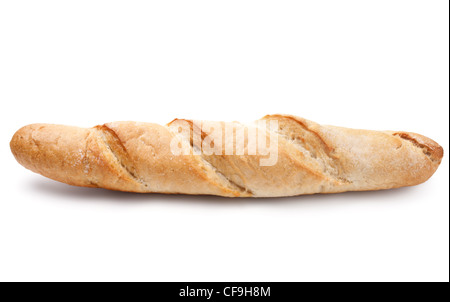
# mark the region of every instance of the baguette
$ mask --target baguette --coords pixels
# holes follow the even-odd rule
[[[269,115],[249,126],[236,122],[202,122],[177,119],[165,126],[150,123],[130,122],[113,122],[87,129],[53,124],[34,124],[23,127],[14,134],[10,144],[12,152],[18,162],[26,168],[57,181],[77,186],[96,187],[129,192],[184,194],[204,194],[231,197],[262,197],[291,196],[305,194],[388,189],[416,185],[428,180],[437,169],[443,156],[443,149],[434,141],[417,133],[405,132],[360,130],[321,125],[299,117],[288,115]],[[272,139],[272,145],[276,147],[276,157],[260,150],[253,154],[256,142],[249,135],[258,131],[258,142],[263,141],[262,146]],[[262,164],[272,156],[272,163]],[[205,146],[210,146],[210,152],[204,152]],[[183,127],[188,127],[188,131],[183,131]],[[243,133],[244,139],[238,140]]]

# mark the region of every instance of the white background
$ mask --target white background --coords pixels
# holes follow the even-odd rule
[[[449,28],[448,1],[241,1],[0,1],[0,71],[2,187],[0,206],[0,281],[403,281],[449,281],[449,131]],[[69,124],[88,127],[115,120],[130,120],[166,123],[175,118],[252,121],[270,113],[290,113],[321,123],[357,128],[403,130],[421,133],[434,139],[444,147],[446,154],[440,168],[429,181],[416,187],[385,191],[263,199],[230,199],[215,197],[144,195],[74,187],[52,181],[26,170],[16,162],[9,149],[9,142],[15,131],[24,125],[37,122]]]

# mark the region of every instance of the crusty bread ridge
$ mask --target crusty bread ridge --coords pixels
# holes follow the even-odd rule
[[[87,129],[60,125],[44,124],[34,124],[23,127],[14,134],[10,144],[12,152],[19,163],[28,169],[52,179],[72,185],[88,187],[99,187],[114,190],[134,192],[151,192],[177,194],[206,194],[233,197],[260,197],[289,196],[305,194],[387,189],[420,184],[430,178],[438,167],[443,156],[443,149],[434,141],[422,135],[408,132],[358,130],[332,126],[324,126],[305,119],[289,115],[267,115],[262,120],[269,122],[273,120],[279,124],[277,129],[263,129],[267,136],[276,134],[278,155],[277,162],[271,166],[260,166],[260,159],[267,155],[240,155],[190,154],[174,155],[169,146],[174,139],[188,144],[192,150],[201,147],[190,137],[182,136],[176,131],[178,123],[188,123],[193,133],[199,131],[193,121],[177,119],[165,126],[150,123],[130,122],[113,122]],[[247,131],[254,126],[233,122],[234,127]],[[228,143],[235,142],[233,137]]]

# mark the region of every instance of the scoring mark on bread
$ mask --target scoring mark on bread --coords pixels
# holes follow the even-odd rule
[[[198,154],[199,163],[204,173],[216,175],[217,179],[221,181],[221,185],[237,193],[238,195],[242,194],[247,195],[255,195],[244,183],[240,184],[234,181],[230,175],[216,166],[213,159],[221,160],[225,160],[224,155],[214,155],[214,154],[207,156],[201,151],[201,148],[203,141],[208,134],[202,130],[199,126],[195,124],[193,120],[179,119],[175,119],[167,125],[168,130],[173,136],[177,136],[191,147],[189,154],[193,155]],[[176,125],[177,121],[185,122],[190,127],[189,132],[189,137],[180,134],[177,128],[169,127],[173,124]],[[199,135],[200,139],[197,146],[194,142],[194,135]],[[233,165],[231,161],[227,161],[229,165]]]
[[[397,132],[392,135],[397,136],[406,141],[410,142],[416,147],[422,150],[422,151],[431,161],[436,162],[440,162],[443,156],[443,148],[433,141],[427,138],[428,142],[422,141],[426,139],[420,135],[412,133],[404,132]]]
[[[104,125],[94,127],[96,128],[100,137],[103,141],[108,150],[109,150],[123,170],[134,180],[139,183],[145,187],[148,187],[148,183],[146,183],[143,179],[139,178],[133,165],[129,158],[128,153],[124,145],[114,130],[105,125]]]

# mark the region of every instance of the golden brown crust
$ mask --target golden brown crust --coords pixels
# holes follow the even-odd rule
[[[429,138],[419,134],[410,132],[397,132],[392,135],[396,135],[405,140],[409,140],[417,147],[421,148],[425,154],[429,156],[431,160],[435,161],[440,163],[443,157],[444,153],[443,148],[433,140]]]
[[[323,126],[305,119],[288,115],[268,115],[261,120],[268,121],[275,120],[278,124],[278,129],[263,129],[266,136],[276,135],[278,155],[276,164],[271,166],[260,166],[260,160],[268,156],[260,154],[252,155],[196,154],[174,155],[169,146],[174,139],[188,144],[192,151],[201,146],[190,137],[181,135],[174,130],[180,123],[188,123],[193,133],[200,133],[202,138],[208,137],[214,141],[222,139],[223,132],[206,132],[193,121],[177,119],[165,126],[150,123],[122,122],[109,123],[88,129],[60,125],[36,124],[25,126],[15,133],[10,144],[12,152],[19,163],[29,169],[52,179],[73,185],[134,192],[147,192],[197,194],[207,194],[234,197],[251,197],[287,196],[304,194],[386,189],[419,184],[427,180],[437,169],[443,156],[443,149],[436,142],[422,135],[406,132],[360,130],[329,126]],[[234,122],[235,131],[249,131],[257,125],[244,125]],[[225,141],[221,148],[225,149],[227,144],[235,143],[234,133],[233,138]],[[247,140],[243,147],[249,148]],[[221,122],[222,127],[228,124]]]

